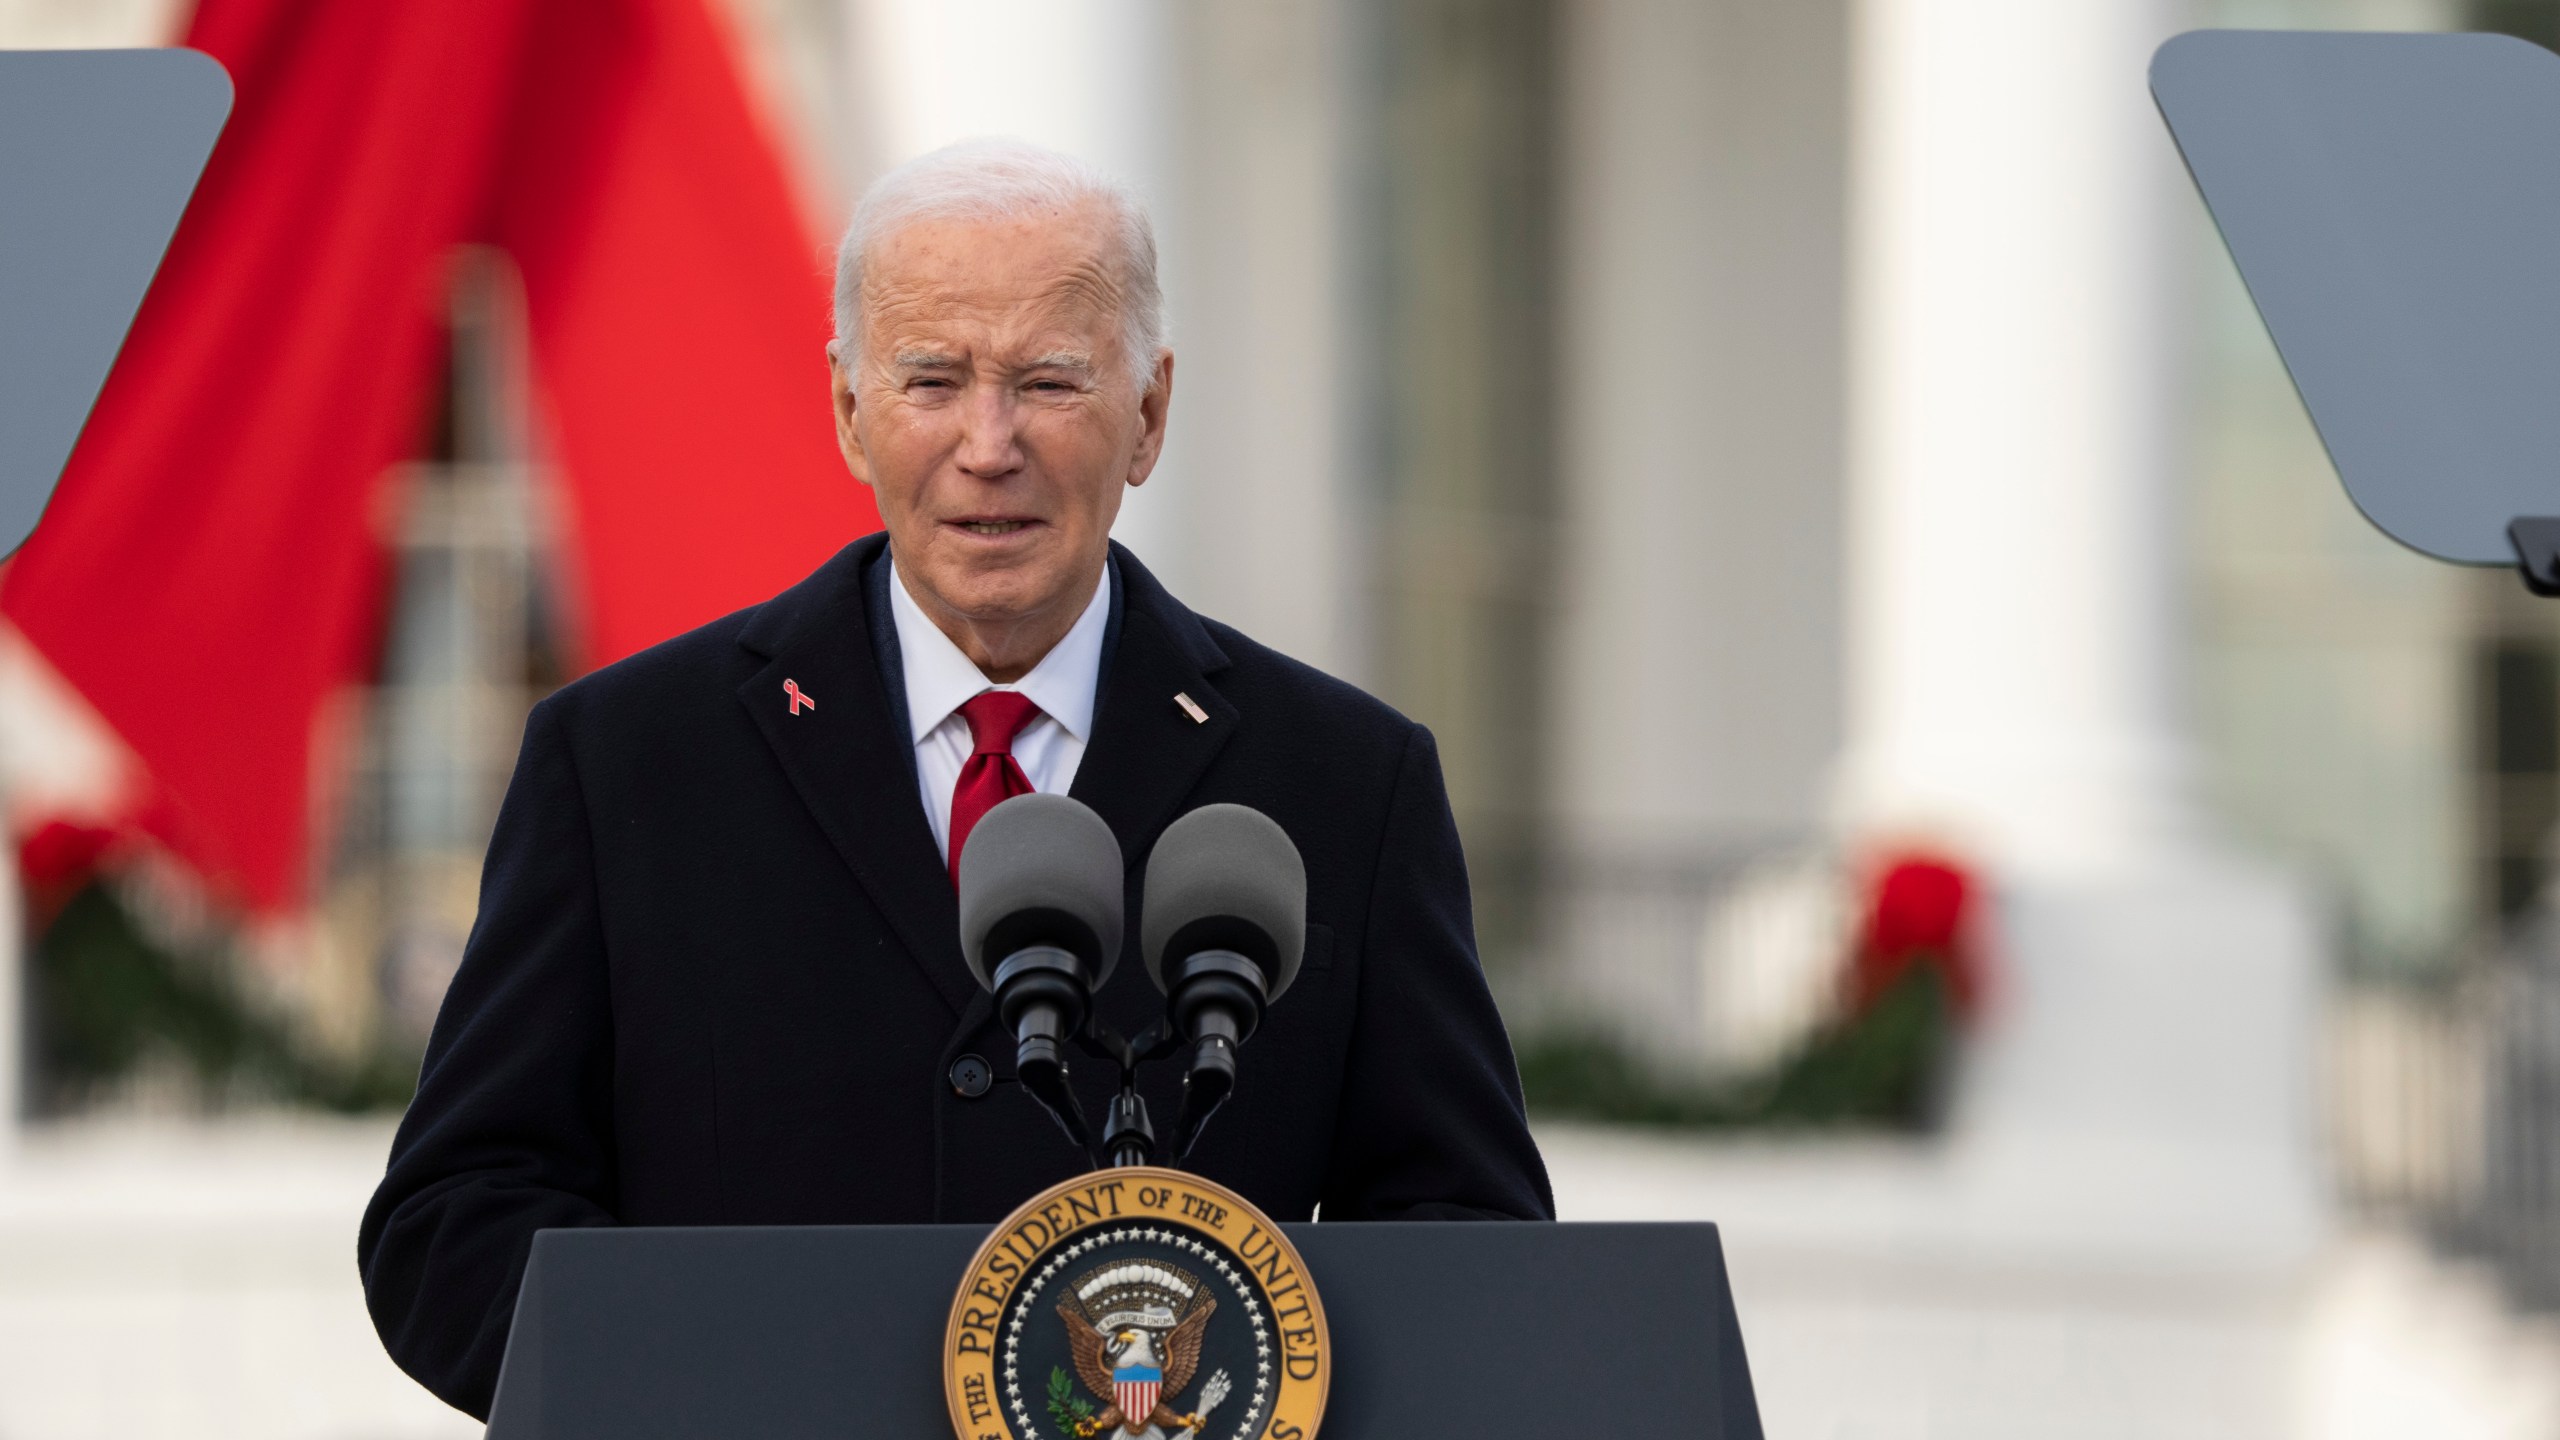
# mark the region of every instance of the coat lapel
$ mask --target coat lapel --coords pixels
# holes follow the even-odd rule
[[[1194,614],[1174,600],[1124,548],[1113,546],[1126,595],[1120,632],[1100,679],[1094,731],[1070,791],[1111,824],[1130,869],[1143,866],[1152,843],[1238,725],[1238,711],[1208,680],[1229,662]],[[1208,719],[1196,721],[1176,697],[1185,695]]]
[[[877,535],[854,543],[805,581],[770,601],[740,635],[740,644],[768,662],[736,692],[811,814],[956,1018],[980,998],[959,955],[957,905],[917,793],[912,751],[873,653],[863,573],[886,539]],[[1229,662],[1195,616],[1171,597],[1128,552],[1114,545],[1125,596],[1120,632],[1100,676],[1094,730],[1070,792],[1109,822],[1133,872],[1237,725],[1240,714],[1208,679]],[[1208,719],[1196,721],[1176,697],[1185,695]],[[787,683],[809,702],[794,713]]]
[[[809,811],[956,1018],[978,994],[959,954],[957,905],[918,795],[910,737],[900,732],[872,647],[863,580],[864,568],[886,543],[877,534],[848,546],[812,576],[767,603],[740,635],[740,643],[769,662],[736,692]],[[789,686],[812,704],[794,707]]]

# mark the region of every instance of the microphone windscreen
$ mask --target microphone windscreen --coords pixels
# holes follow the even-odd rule
[[[991,987],[991,971],[1010,955],[1032,945],[1052,945],[1076,953],[1085,963],[1095,989],[1107,980],[1119,957],[1124,931],[1124,865],[1117,841],[1108,824],[1087,806],[1065,795],[1032,793],[1008,799],[988,810],[971,830],[962,849],[958,880],[961,940],[966,961],[981,987]]]
[[[1264,966],[1270,999],[1276,999],[1293,982],[1303,956],[1306,922],[1306,880],[1302,858],[1282,826],[1257,810],[1237,804],[1214,804],[1193,810],[1171,824],[1153,846],[1145,875],[1141,951],[1151,979],[1163,988],[1168,953],[1178,949],[1186,956],[1206,948],[1238,952]]]

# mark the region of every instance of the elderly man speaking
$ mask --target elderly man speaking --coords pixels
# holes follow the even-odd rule
[[[963,965],[952,873],[978,815],[1021,787],[1073,794],[1107,819],[1134,868],[1174,817],[1212,801],[1256,806],[1287,829],[1307,863],[1309,921],[1303,974],[1254,1039],[1246,1080],[1187,1163],[1281,1219],[1547,1218],[1551,1192],[1526,1126],[1513,1058],[1475,957],[1466,874],[1430,734],[1377,701],[1185,608],[1108,535],[1125,489],[1145,482],[1162,448],[1173,390],[1149,221],[1129,195],[1070,159],[1020,144],[977,142],[924,156],[866,194],[841,247],[831,370],[839,445],[887,523],[778,596],[576,681],[535,707],[487,858],[479,917],[358,1243],[368,1305],[394,1359],[452,1405],[486,1415],[533,1233],[549,1226],[988,1222],[1085,1163],[1007,1074],[1013,1047]],[[1134,1033],[1162,1007],[1137,963],[1123,963],[1097,1002],[1104,1019]]]

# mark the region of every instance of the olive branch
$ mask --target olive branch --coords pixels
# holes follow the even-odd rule
[[[1092,1404],[1076,1393],[1073,1380],[1064,1368],[1054,1366],[1047,1387],[1046,1405],[1053,1423],[1069,1435],[1078,1435],[1081,1423],[1089,1419],[1094,1412]]]

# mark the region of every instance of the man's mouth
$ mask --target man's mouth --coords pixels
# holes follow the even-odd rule
[[[1007,535],[1028,527],[1033,522],[1026,520],[962,520],[955,523],[972,533],[988,536]]]

